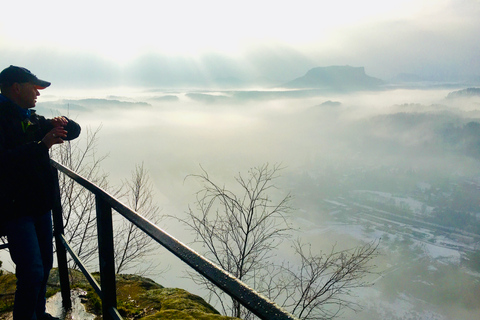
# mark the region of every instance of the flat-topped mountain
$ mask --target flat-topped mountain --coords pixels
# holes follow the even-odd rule
[[[365,73],[364,67],[338,66],[330,66],[328,67],[319,67],[311,69],[303,76],[293,80],[281,86],[283,87],[290,88],[300,88],[304,89],[308,88],[340,90],[353,90],[374,89],[383,84],[384,84],[384,81],[367,75]]]

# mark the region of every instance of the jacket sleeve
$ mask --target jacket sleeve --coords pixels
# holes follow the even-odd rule
[[[67,126],[66,124],[65,129],[67,132],[67,137],[63,140],[72,140],[76,138],[80,135],[81,129],[80,125],[74,121],[65,117],[68,121]]]

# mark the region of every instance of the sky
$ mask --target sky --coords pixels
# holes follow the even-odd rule
[[[12,64],[22,65],[65,85],[94,84],[139,84],[164,85],[168,83],[180,83],[185,79],[242,77],[250,79],[266,77],[276,81],[287,81],[303,75],[312,67],[338,65],[364,66],[368,75],[386,79],[393,77],[399,73],[413,73],[436,79],[480,76],[480,44],[477,39],[480,29],[480,0],[403,0],[381,1],[372,0],[356,1],[237,1],[149,1],[143,0],[114,3],[110,1],[25,1],[9,2],[1,6],[5,13],[0,22],[0,63],[5,66]]]

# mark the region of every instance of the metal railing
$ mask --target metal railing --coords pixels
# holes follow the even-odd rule
[[[52,166],[75,181],[94,194],[96,198],[96,209],[99,251],[100,285],[96,281],[69,245],[64,235],[61,199],[57,180],[56,201],[53,209],[54,231],[57,251],[57,255],[63,305],[65,309],[71,309],[70,294],[70,286],[69,282],[66,251],[68,251],[102,300],[103,319],[122,319],[117,310],[114,256],[114,246],[112,222],[112,209],[119,213],[157,242],[248,309],[261,319],[281,320],[286,319],[296,319],[295,317],[255,291],[233,276],[208,260],[149,221],[117,200],[102,189],[56,161],[51,160]]]

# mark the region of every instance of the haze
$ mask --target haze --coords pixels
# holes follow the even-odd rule
[[[200,79],[237,78],[268,81],[275,84],[300,76],[309,69],[317,66],[340,65],[364,66],[370,75],[384,79],[390,79],[400,73],[414,73],[425,79],[438,80],[454,80],[478,76],[480,68],[478,56],[479,50],[477,38],[480,30],[480,5],[477,0],[457,1],[448,0],[434,1],[301,1],[280,3],[272,1],[245,1],[234,3],[219,1],[191,1],[159,2],[141,0],[134,3],[86,1],[75,3],[60,1],[45,1],[40,4],[34,1],[8,2],[1,7],[7,13],[0,22],[0,60],[3,65],[23,65],[53,82],[56,87],[89,86],[148,85],[176,86],[184,84],[198,85]]]
[[[479,96],[448,98],[449,93],[458,89],[430,87],[342,93],[326,92],[315,96],[286,98],[283,91],[268,91],[268,98],[256,95],[240,98],[232,93],[236,91],[127,89],[105,92],[105,97],[89,96],[89,91],[76,92],[76,96],[46,96],[37,108],[40,113],[48,115],[68,114],[87,128],[101,127],[98,144],[99,156],[108,153],[109,157],[102,163],[102,168],[109,173],[112,184],[120,185],[129,175],[135,164],[144,163],[154,183],[156,200],[164,214],[183,216],[199,187],[195,180],[184,178],[188,175],[206,169],[214,180],[228,188],[234,187],[233,175],[265,163],[282,163],[284,168],[275,197],[290,192],[295,196],[295,211],[291,218],[304,240],[311,242],[316,250],[329,250],[333,244],[340,248],[347,248],[366,241],[381,239],[382,257],[376,262],[384,273],[373,288],[357,292],[366,309],[354,317],[360,319],[403,319],[414,316],[418,319],[474,319],[479,315],[480,307],[476,294],[478,273],[466,265],[465,254],[475,250],[475,242],[447,240],[446,235],[413,226],[398,226],[392,219],[379,223],[362,215],[350,201],[385,210],[399,210],[402,215],[419,215],[443,207],[443,201],[429,201],[457,185],[477,185],[480,178],[480,153],[467,142],[457,139],[455,132],[479,120]],[[169,253],[162,251],[157,256],[162,265],[172,267],[166,274],[151,276],[164,285],[184,287],[197,294],[205,294],[178,274],[187,266],[172,258]],[[189,242],[191,237],[178,222],[168,220],[160,226],[184,242]],[[452,195],[447,197],[458,208],[473,206],[467,212],[477,212],[478,204],[474,198],[472,203],[466,194],[459,203]],[[430,242],[424,240],[411,230],[422,230]],[[289,257],[288,247],[279,256]],[[426,289],[430,296],[426,298],[421,294]],[[453,279],[457,285],[452,286],[449,279]],[[347,312],[346,319],[354,319]],[[349,209],[343,215],[342,208]]]
[[[297,1],[289,3],[244,1],[236,3],[221,1],[177,1],[170,3],[143,1],[108,4],[102,2],[26,1],[2,4],[3,16],[0,20],[0,61],[2,66],[21,65],[53,84],[39,96],[37,111],[45,116],[68,115],[83,126],[82,144],[88,130],[100,127],[97,155],[108,155],[101,168],[110,174],[111,185],[121,185],[137,164],[144,163],[155,186],[155,200],[165,214],[183,216],[200,185],[185,176],[205,170],[221,185],[234,186],[234,175],[265,163],[283,164],[277,196],[290,191],[295,198],[295,211],[291,218],[305,240],[310,241],[316,250],[348,247],[368,241],[381,239],[382,257],[376,261],[383,274],[370,289],[356,292],[365,310],[357,315],[345,314],[345,319],[416,319],[480,319],[478,266],[469,265],[469,254],[478,252],[478,237],[474,235],[479,223],[480,150],[480,96],[464,89],[480,87],[479,41],[480,27],[480,1]],[[370,90],[310,90],[285,88],[284,84],[307,73],[312,67],[347,66],[364,67],[367,75],[384,80],[382,85]],[[185,266],[162,250],[156,255],[171,271],[154,277],[161,285],[185,288],[194,293],[205,293],[181,276]],[[160,226],[187,244],[191,237],[178,222],[168,221]],[[417,218],[432,224],[401,223],[387,214]],[[440,232],[432,225],[440,223],[463,230],[466,234]],[[456,213],[471,220],[457,226]],[[0,258],[8,269],[11,264],[3,251]],[[281,257],[290,257],[287,247]]]

